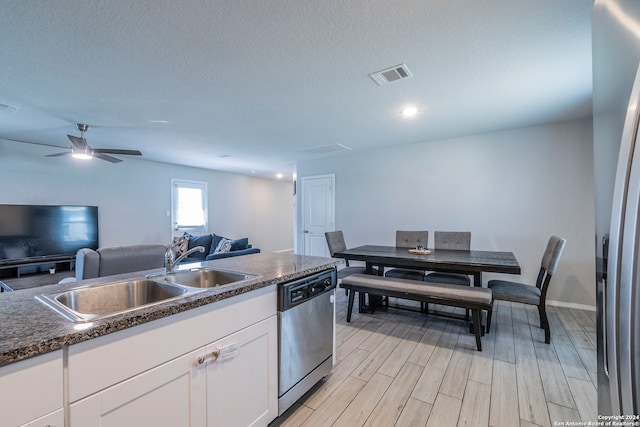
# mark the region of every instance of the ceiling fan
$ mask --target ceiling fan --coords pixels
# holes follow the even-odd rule
[[[81,132],[81,136],[77,137],[72,135],[67,135],[72,143],[71,151],[67,151],[48,155],[45,157],[53,157],[67,155],[72,155],[72,157],[80,159],[90,159],[94,157],[114,163],[122,162],[122,160],[108,154],[127,155],[143,155],[140,151],[136,150],[114,149],[103,149],[90,147],[84,137],[84,133],[89,129],[89,126],[85,124],[76,124],[76,128]]]

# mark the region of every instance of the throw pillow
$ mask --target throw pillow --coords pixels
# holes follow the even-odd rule
[[[204,252],[196,252],[190,255],[190,258],[199,259],[204,260],[209,252],[211,246],[212,238],[213,237],[209,234],[205,235],[199,236],[189,235],[188,247],[191,249],[198,246],[201,246],[205,248]]]
[[[227,252],[231,251],[232,241],[229,239],[223,238],[218,245],[214,253]]]
[[[232,241],[231,251],[242,250],[247,249],[248,245],[248,238],[244,238],[240,239],[237,239]]]
[[[183,236],[178,236],[173,238],[173,244],[179,244],[173,248],[176,256],[180,256],[180,255],[188,250],[189,246],[189,234],[185,232]]]

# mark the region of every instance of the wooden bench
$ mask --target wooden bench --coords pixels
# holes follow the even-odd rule
[[[400,279],[361,274],[354,274],[343,278],[342,287],[351,291],[349,295],[347,319],[350,323],[355,292],[394,297],[463,308],[471,310],[473,324],[477,347],[478,351],[482,351],[481,340],[480,314],[483,309],[489,312],[488,318],[491,318],[492,302],[492,293],[491,289],[476,287],[467,287],[442,283],[420,282],[414,280]]]

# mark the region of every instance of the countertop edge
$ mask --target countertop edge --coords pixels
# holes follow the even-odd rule
[[[344,262],[339,259],[323,258],[289,254],[256,254],[231,258],[232,262],[223,260],[204,262],[194,266],[215,267],[247,271],[262,276],[241,284],[209,289],[176,300],[111,317],[95,322],[85,329],[78,330],[73,327],[79,325],[66,319],[35,299],[33,292],[25,294],[25,298],[33,301],[58,318],[46,315],[56,323],[50,328],[59,327],[63,332],[52,332],[48,339],[18,341],[12,345],[3,345],[4,349],[0,348],[0,367],[95,338],[150,322],[159,319],[266,287],[283,283],[340,265]],[[115,277],[119,280],[140,277],[150,273],[146,271],[79,282],[63,285],[51,285],[48,292],[64,290],[87,284],[96,285],[113,281]],[[243,269],[241,262],[233,258],[243,258],[247,261],[285,263],[290,260],[289,271],[282,270],[274,273],[260,274],[260,269],[252,269],[248,263]],[[303,268],[298,268],[297,263],[302,265],[309,263]]]

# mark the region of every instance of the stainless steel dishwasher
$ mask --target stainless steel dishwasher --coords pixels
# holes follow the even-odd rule
[[[280,285],[278,295],[279,344],[279,374],[278,411],[280,415],[284,412],[315,384],[330,372],[332,367],[334,324],[334,304],[336,280],[336,270],[332,269]]]

